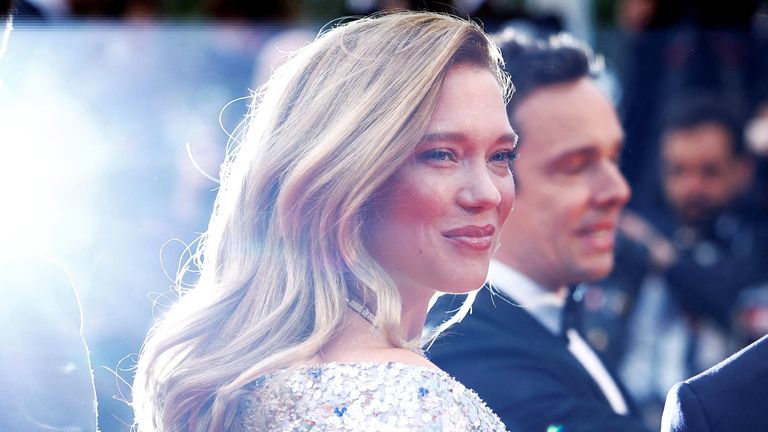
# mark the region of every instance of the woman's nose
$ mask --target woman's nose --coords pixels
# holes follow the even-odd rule
[[[495,174],[490,172],[488,168],[483,163],[483,169],[465,169],[460,178],[461,184],[457,198],[457,202],[461,207],[470,210],[481,211],[494,208],[499,205],[502,199],[502,194],[493,177]]]

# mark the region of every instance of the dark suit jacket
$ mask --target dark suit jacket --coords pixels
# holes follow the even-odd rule
[[[695,377],[678,384],[672,388],[667,398],[662,424],[663,432],[768,431],[768,336],[766,336],[712,368]]]
[[[620,431],[633,432],[645,431],[641,421],[634,417],[616,415],[598,385],[568,349],[565,340],[552,334],[522,307],[513,305],[486,287],[477,294],[472,310],[461,322],[453,325],[440,336],[428,351],[429,358],[444,370],[477,393],[511,430],[546,432],[550,426],[563,428],[557,430],[572,432]],[[442,296],[430,312],[428,323],[444,322],[448,315],[444,312],[456,309],[451,296]]]

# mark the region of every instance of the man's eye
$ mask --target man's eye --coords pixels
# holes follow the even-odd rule
[[[581,156],[566,158],[560,165],[562,172],[569,174],[577,174],[579,173],[588,167],[591,161],[589,158]]]

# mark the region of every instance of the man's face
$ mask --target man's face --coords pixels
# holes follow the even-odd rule
[[[696,224],[709,222],[732,201],[738,192],[739,186],[739,172],[738,161],[732,151],[731,137],[727,130],[717,123],[709,122],[687,129],[674,130],[665,134],[662,141],[662,177],[664,190],[667,201],[670,206],[684,223]]]
[[[568,284],[605,277],[612,269],[615,232],[619,213],[629,199],[630,190],[617,165],[623,137],[622,130],[613,106],[588,77],[574,81],[545,87],[530,93],[516,108],[513,119],[521,139],[519,160],[515,162],[514,171],[519,180],[519,189],[515,206],[502,232],[502,244],[496,257],[524,273],[546,288],[554,290]]]

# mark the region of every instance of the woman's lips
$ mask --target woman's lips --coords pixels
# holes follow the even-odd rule
[[[471,225],[460,227],[443,232],[443,236],[460,247],[482,252],[490,250],[493,243],[493,236],[495,229],[494,225],[489,224],[483,226]]]

